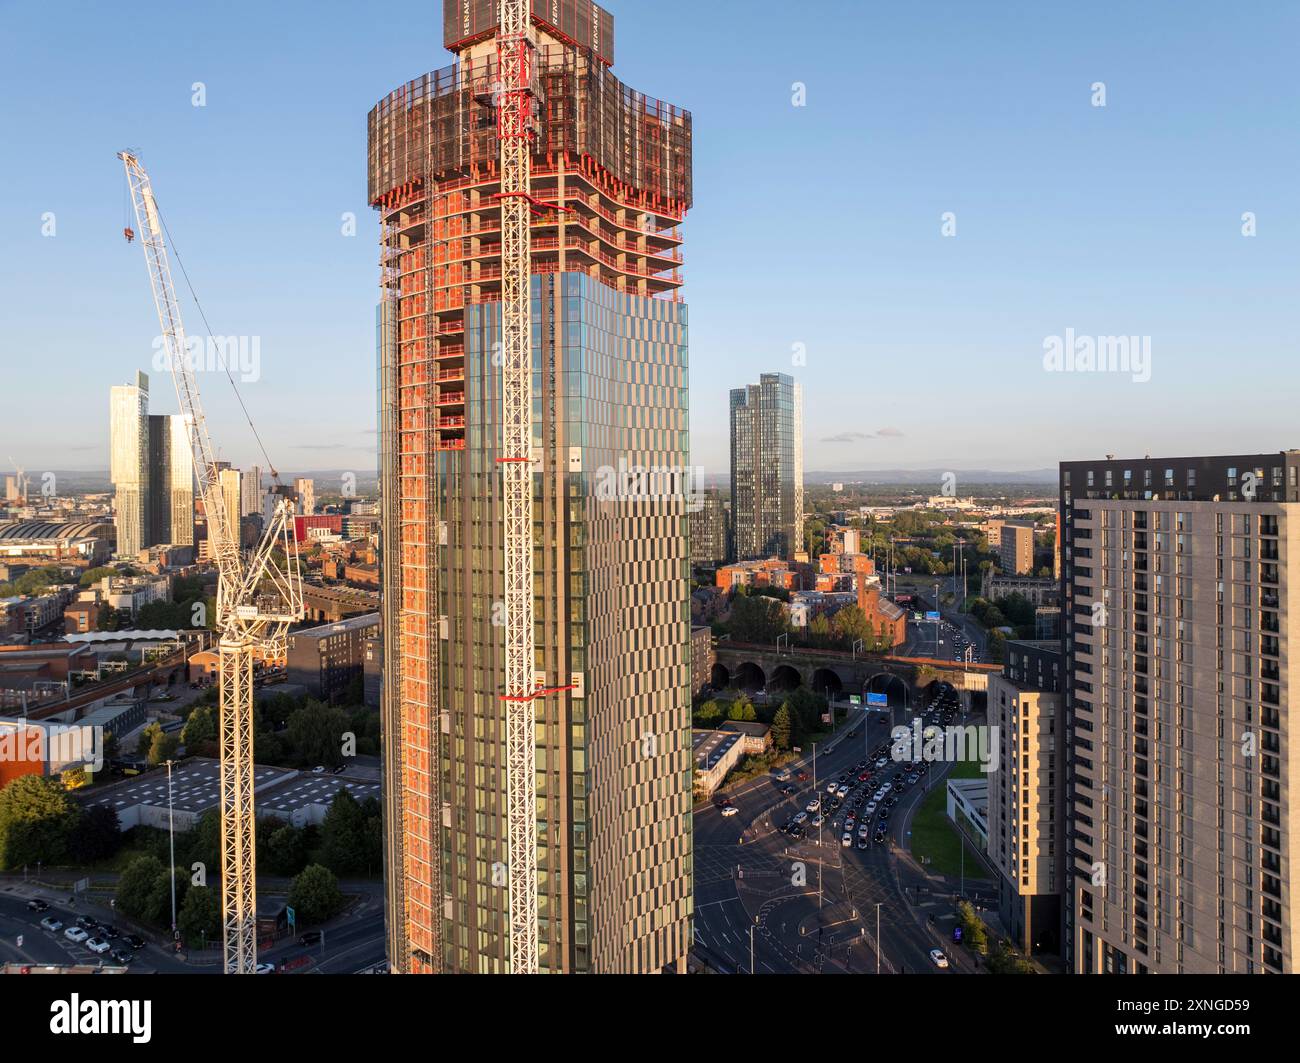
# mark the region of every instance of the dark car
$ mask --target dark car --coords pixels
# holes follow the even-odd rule
[[[146,944],[145,940],[139,936],[134,934],[127,934],[122,937],[124,943],[134,950],[139,950],[144,948]]]
[[[301,945],[310,945],[320,943],[322,935],[320,930],[308,931],[299,936],[298,943]]]
[[[124,949],[115,949],[110,954],[111,958],[114,963],[119,966],[128,966],[133,962],[134,958],[133,953]]]
[[[344,773],[346,769],[346,764],[341,764],[333,769],[332,770],[332,774],[338,775]]]
[[[38,899],[28,900],[27,908],[32,911],[41,912],[49,910],[50,904],[43,900]]]
[[[91,930],[96,929],[98,924],[93,918],[86,916],[78,916],[75,922],[77,926],[87,930]]]
[[[109,939],[116,939],[120,937],[120,931],[114,926],[107,924],[101,924],[99,928],[101,935]]]

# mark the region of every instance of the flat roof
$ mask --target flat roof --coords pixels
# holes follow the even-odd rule
[[[381,799],[381,787],[380,782],[350,778],[346,774],[334,775],[330,773],[316,774],[309,772],[299,772],[293,777],[276,785],[258,797],[257,807],[264,810],[269,809],[281,812],[289,812],[312,805],[330,805],[340,789],[346,788],[359,803],[369,798]]]
[[[692,732],[692,743],[696,766],[700,770],[711,770],[722,758],[742,737],[742,732],[715,730],[711,731],[697,730]]]
[[[312,628],[289,632],[289,638],[300,638],[319,639],[335,634],[378,626],[381,621],[380,613],[372,612],[351,617],[335,622]]]
[[[195,758],[182,763],[172,769],[172,808],[199,814],[220,805],[220,768],[218,759]],[[166,808],[168,804],[168,787],[167,772],[164,768],[151,770],[139,776],[88,795],[87,807],[102,805],[118,810],[144,804]],[[259,791],[297,773],[292,769],[254,765],[254,791]]]

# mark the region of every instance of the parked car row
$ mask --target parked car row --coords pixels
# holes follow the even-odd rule
[[[133,934],[123,934],[113,925],[104,923],[87,916],[79,916],[71,926],[67,926],[57,914],[50,914],[40,920],[39,925],[53,934],[62,931],[65,939],[73,943],[82,945],[93,954],[101,956],[108,955],[114,963],[123,967],[133,962],[135,952],[145,948],[145,939]],[[29,910],[41,912],[50,910],[48,902],[37,899],[28,902]]]

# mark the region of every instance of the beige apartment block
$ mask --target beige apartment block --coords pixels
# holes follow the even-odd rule
[[[1007,642],[1005,671],[988,677],[988,723],[995,728],[999,747],[998,770],[988,775],[988,855],[999,871],[999,912],[1016,945],[1027,954],[1060,952],[1061,890],[1060,857],[1065,833],[1059,800],[1066,781],[1062,762],[1065,746],[1059,731],[1061,700],[1061,656],[1059,642]]]

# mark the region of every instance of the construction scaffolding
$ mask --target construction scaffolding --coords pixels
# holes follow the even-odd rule
[[[679,217],[692,205],[691,165],[692,129],[690,113],[628,87],[588,52],[552,45],[539,45],[535,59],[539,118],[532,156],[542,162],[566,156],[596,164],[633,204]],[[494,102],[503,85],[496,55],[467,56],[457,64],[420,76],[381,100],[368,117],[370,154],[368,191],[371,203],[381,208],[422,187],[426,180],[445,180],[495,172],[500,151]]]

